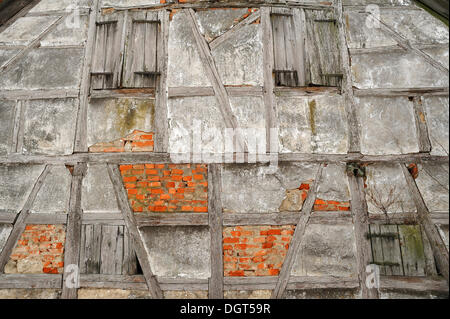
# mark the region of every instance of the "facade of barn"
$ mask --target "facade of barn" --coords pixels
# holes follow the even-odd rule
[[[0,298],[45,298],[52,299],[115,298],[220,299],[253,298],[293,299],[314,298],[448,298],[449,150],[448,25],[411,0],[208,1],[120,0],[34,0],[10,16],[0,27]]]

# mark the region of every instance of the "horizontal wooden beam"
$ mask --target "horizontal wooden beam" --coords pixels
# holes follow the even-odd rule
[[[449,96],[449,87],[430,87],[428,88],[408,88],[386,89],[354,89],[354,96],[381,96],[383,97],[396,96]]]
[[[448,283],[444,278],[420,277],[414,277],[392,276],[381,276],[380,285],[380,289],[385,290],[402,290],[418,292],[426,292],[428,293],[433,292],[448,293],[449,289]]]
[[[215,94],[213,87],[170,87],[168,90],[169,98],[192,97],[210,96],[214,96]],[[236,97],[243,96],[253,96],[251,95],[261,96],[263,93],[263,88],[258,86],[229,87],[226,86],[225,88],[228,94],[228,95]]]
[[[387,46],[374,47],[364,48],[353,48],[349,49],[351,55],[372,54],[377,54],[401,52],[405,52],[405,49],[398,45],[391,45]],[[436,44],[415,44],[415,46],[421,49],[448,48],[449,44],[450,43],[438,43]]]
[[[42,89],[40,90],[4,90],[0,91],[0,99],[15,100],[26,100],[49,99],[54,99],[61,98],[59,99],[70,98],[78,98],[79,94],[79,89]]]
[[[19,164],[73,164],[85,162],[89,163],[106,164],[116,164],[169,163],[178,163],[179,161],[173,159],[185,158],[187,154],[177,154],[157,153],[78,153],[71,155],[62,155],[58,156],[48,155],[34,155],[12,154],[4,156],[0,156],[0,165]],[[296,162],[319,163],[346,163],[350,162],[373,163],[419,163],[424,162],[445,163],[449,162],[449,156],[435,156],[428,153],[407,154],[395,155],[363,155],[358,153],[344,154],[313,154],[291,153],[278,154],[278,162]],[[270,157],[265,154],[258,154],[256,159],[257,163],[269,163]],[[216,163],[234,164],[225,162],[224,158],[229,157],[227,153],[219,158],[211,162]],[[236,154],[231,154],[231,158],[244,157],[249,154]],[[190,158],[182,163],[190,163],[191,159]]]

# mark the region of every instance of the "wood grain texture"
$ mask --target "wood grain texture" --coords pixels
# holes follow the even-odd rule
[[[114,188],[119,208],[121,209],[126,226],[132,237],[135,245],[134,248],[140,264],[150,292],[153,298],[158,299],[162,299],[163,297],[162,291],[157,280],[153,274],[150,263],[148,253],[146,249],[143,237],[138,228],[133,212],[130,207],[127,194],[123,185],[121,175],[118,166],[109,164],[108,167],[108,172]]]
[[[416,129],[419,145],[419,152],[431,152],[432,147],[431,142],[429,136],[426,117],[423,105],[423,97],[413,97],[413,104],[415,117]]]

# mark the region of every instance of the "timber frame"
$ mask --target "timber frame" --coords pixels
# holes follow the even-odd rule
[[[369,262],[370,244],[365,236],[370,224],[385,224],[387,220],[368,213],[362,177],[348,176],[351,193],[352,212],[311,213],[315,198],[315,189],[310,193],[301,212],[235,215],[223,213],[221,198],[221,173],[224,161],[209,163],[209,213],[151,214],[144,216],[134,216],[121,181],[118,164],[173,163],[168,150],[167,99],[175,97],[198,96],[216,96],[224,121],[228,127],[236,128],[238,124],[230,106],[229,96],[254,95],[264,97],[267,122],[267,138],[271,138],[269,128],[277,125],[273,93],[290,96],[343,94],[346,98],[350,150],[348,154],[278,154],[280,162],[301,163],[317,163],[319,167],[315,181],[315,188],[319,182],[323,166],[330,163],[400,163],[411,195],[417,208],[417,213],[396,214],[388,219],[391,224],[415,224],[418,220],[433,248],[433,253],[444,278],[392,276],[381,276],[381,289],[420,292],[448,293],[448,252],[434,224],[449,224],[448,212],[430,213],[405,165],[412,163],[449,163],[449,156],[431,156],[427,126],[417,118],[420,154],[369,156],[361,154],[359,125],[355,111],[354,96],[400,96],[413,97],[416,117],[421,111],[421,96],[449,96],[449,88],[415,88],[371,90],[359,90],[353,87],[349,54],[405,50],[421,55],[424,45],[407,43],[397,35],[398,45],[391,48],[349,49],[345,37],[342,0],[335,1],[335,5],[295,1],[207,1],[199,3],[176,3],[172,1],[150,6],[100,8],[99,1],[95,0],[89,12],[89,27],[80,90],[44,90],[29,92],[21,90],[0,92],[0,99],[17,100],[13,153],[0,157],[0,165],[44,164],[45,168],[36,182],[26,203],[18,214],[0,211],[0,223],[13,225],[13,229],[0,256],[0,288],[47,288],[62,289],[62,298],[77,298],[77,288],[67,288],[64,283],[67,275],[3,275],[4,267],[26,224],[67,224],[65,265],[79,264],[80,239],[81,225],[86,224],[125,225],[134,240],[134,248],[143,271],[143,275],[130,276],[120,275],[81,275],[79,288],[114,288],[148,290],[154,298],[162,298],[164,290],[209,290],[209,298],[222,299],[226,290],[273,289],[272,298],[282,298],[286,289],[360,289],[363,298],[379,298],[378,290],[366,288],[366,267]],[[188,18],[212,87],[192,88],[168,88],[166,82],[167,60],[160,62],[161,77],[155,90],[90,92],[90,79],[96,20],[105,11],[154,10],[159,12],[159,18],[163,21],[161,52],[167,52],[169,13],[173,9],[182,9]],[[339,31],[339,40],[344,72],[342,92],[335,88],[274,88],[272,74],[273,54],[270,25],[270,7],[287,7],[334,11]],[[264,55],[264,87],[227,87],[221,82],[208,45],[198,29],[193,12],[194,8],[249,7],[261,8],[241,23],[250,23],[260,18],[263,29]],[[87,110],[89,99],[121,96],[156,99],[156,116],[161,119],[156,129],[157,140],[155,153],[116,154],[88,153],[87,136]],[[223,276],[222,227],[237,225],[297,225],[280,277],[232,278]],[[152,271],[140,228],[144,227],[181,226],[209,226],[211,239],[211,279],[172,279],[155,276]],[[358,270],[357,276],[350,278],[328,277],[304,277],[290,276],[291,267],[306,228],[309,224],[354,224]],[[26,155],[19,154],[24,114],[22,105],[26,99],[79,98],[76,135],[73,155],[60,156]],[[56,164],[74,165],[69,213],[29,215],[29,210],[51,166]],[[120,211],[102,214],[84,213],[80,206],[82,181],[89,163],[107,163],[109,176],[113,184]],[[2,71],[39,42],[34,41],[17,56],[2,67]],[[258,154],[257,162],[266,164],[269,160],[267,154]],[[61,17],[46,32],[57,25],[68,12],[50,12]],[[430,58],[429,63],[441,71],[449,70]],[[218,38],[210,46],[218,46],[223,39]],[[359,6],[350,6],[345,10],[361,10]],[[246,146],[241,140],[241,149],[245,154]],[[239,25],[228,32],[239,32]],[[402,9],[417,10],[417,7],[403,7]]]

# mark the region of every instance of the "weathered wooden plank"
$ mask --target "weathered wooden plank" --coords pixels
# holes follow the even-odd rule
[[[386,89],[354,89],[355,96],[387,96],[385,97],[394,96],[449,96],[449,87],[422,87],[420,88],[408,88]]]
[[[43,183],[51,168],[49,165],[46,165],[38,178],[35,183],[25,203],[20,212],[17,216],[10,234],[0,254],[0,273],[4,272],[5,265],[6,265],[13,250],[18,240],[25,229],[26,225],[26,220],[30,214],[30,210],[32,207],[37,195],[43,184]]]
[[[275,85],[274,84],[274,77],[273,73],[274,65],[274,46],[270,12],[270,8],[261,8],[261,22],[262,30],[263,52],[263,63],[264,67],[263,71],[264,79],[264,86],[263,90],[265,110],[266,130],[266,145],[267,143],[266,152],[271,154],[275,145],[272,145],[272,141],[274,142],[278,140],[278,136],[272,136],[273,129],[278,129],[278,120],[276,114],[276,107],[273,93]]]
[[[118,234],[119,226],[102,226],[101,254],[100,273],[103,274],[120,274],[121,273],[116,273],[116,269],[115,265],[116,255],[118,240]]]
[[[61,298],[64,299],[77,299],[77,288],[69,288],[65,283],[71,273],[67,271],[67,267],[74,265],[79,267],[80,261],[81,238],[82,222],[81,224],[82,214],[81,203],[82,181],[87,171],[87,164],[85,163],[75,165],[72,177],[68,215],[66,231],[66,238],[64,256],[64,265],[63,284]]]
[[[400,246],[399,235],[398,229],[396,225],[380,225],[380,231],[379,236],[381,236],[381,243],[383,254],[383,260],[380,268],[384,269],[384,273],[387,275],[404,275],[403,267],[402,262],[402,254],[400,250]]]
[[[222,183],[221,174],[222,166],[215,164],[210,164],[208,167],[208,208],[210,232],[211,244],[210,248],[211,264],[211,277],[209,281],[209,299],[223,299],[224,280],[223,261],[223,213],[221,197],[222,189]]]
[[[168,60],[168,49],[169,27],[169,11],[163,10],[159,12],[158,18],[161,23],[158,27],[160,28],[158,45],[157,50],[157,69],[160,73],[157,84],[157,96],[155,108],[155,116],[158,120],[155,123],[155,152],[162,153],[166,153],[168,149],[169,138],[168,125],[168,84],[167,80]]]
[[[400,225],[398,227],[401,251],[401,259],[403,266],[403,275],[408,276],[426,276],[426,262],[424,250],[424,245],[420,228],[420,226],[416,225],[412,226]]]
[[[169,90],[169,98],[187,97],[206,96],[214,96],[215,94],[213,87],[171,87],[167,90]],[[229,96],[233,96],[237,97],[242,96],[261,96],[263,93],[263,87],[253,86],[251,87],[225,87],[226,90]]]
[[[416,128],[419,144],[419,152],[431,152],[431,142],[429,136],[424,108],[423,103],[422,97],[414,97],[413,100],[413,104],[415,116]]]
[[[61,98],[59,99],[70,98],[76,98],[80,95],[78,89],[47,89],[35,90],[29,91],[31,90],[25,90],[19,89],[17,90],[4,90],[0,91],[0,99],[15,100],[26,100],[49,99],[56,99]]]
[[[195,12],[191,9],[185,9],[182,11],[186,14],[198,48],[199,54],[204,66],[204,69],[208,77],[212,84],[224,122],[227,128],[232,128],[236,130],[236,146],[238,151],[247,152],[247,147],[245,139],[238,131],[239,125],[237,119],[232,110],[230,100],[228,94],[220,77],[211,52],[205,39],[201,34],[195,18]]]
[[[88,152],[87,137],[87,111],[89,100],[89,94],[91,83],[91,69],[94,57],[93,55],[96,36],[96,26],[97,16],[99,9],[99,0],[93,0],[90,10],[88,31],[85,50],[79,95],[79,100],[74,148],[74,152]]]
[[[346,108],[349,137],[349,153],[355,152],[360,153],[361,149],[359,122],[356,111],[357,107],[354,96],[353,89],[353,77],[350,62],[350,57],[348,51],[348,44],[346,36],[346,31],[344,21],[342,0],[335,0],[335,14],[338,31],[338,46],[342,63],[341,63],[344,76],[342,80],[342,90],[346,98]]]
[[[385,46],[365,48],[350,48],[349,51],[351,55],[372,54],[377,54],[398,53],[406,51],[401,46],[397,45],[391,45],[389,46]],[[448,48],[449,44],[449,43],[422,44],[417,43],[419,44],[415,44],[417,48],[422,49],[431,49]]]
[[[287,253],[275,288],[272,293],[272,299],[281,299],[288,284],[291,271],[293,266],[305,232],[316,200],[317,190],[322,178],[323,165],[320,165],[314,180],[314,184],[311,188],[305,201],[301,212],[301,216],[297,225],[289,246],[289,249]]]
[[[375,289],[369,289],[366,284],[367,276],[366,268],[371,262],[372,257],[370,243],[367,236],[369,232],[368,217],[368,210],[364,188],[364,181],[362,177],[357,177],[352,174],[352,175],[348,177],[351,197],[351,207],[354,218],[354,226],[356,246],[357,254],[356,252],[358,274],[360,282],[362,298],[365,299],[378,299],[378,291]]]
[[[18,101],[16,102],[14,118],[14,123],[12,135],[12,139],[10,145],[11,145],[10,150],[11,153],[17,153],[18,149],[17,150],[19,136],[19,132],[21,124],[22,114],[22,107],[23,103],[22,101]]]
[[[369,225],[370,232],[371,236],[370,241],[371,242],[372,260],[371,262],[376,264],[379,265],[383,263],[384,262],[384,258],[381,240],[380,233],[380,226],[378,225]],[[380,274],[382,275],[386,275],[386,268],[384,267],[380,267]]]
[[[437,229],[432,220],[427,207],[419,190],[415,182],[406,165],[402,165],[402,169],[411,195],[417,208],[417,214],[419,222],[424,229],[425,234],[430,242],[436,261],[438,268],[446,280],[449,281],[449,254],[447,249],[441,238]]]
[[[133,242],[133,240],[125,226],[124,231],[123,261],[122,268],[122,274],[125,275],[132,275],[136,274],[137,270],[137,258],[135,252],[133,248],[135,246]]]
[[[425,275],[428,276],[435,277],[438,275],[432,248],[430,243],[426,235],[422,226],[420,226],[420,230],[423,244],[424,248],[425,262]]]
[[[65,213],[33,213],[28,216],[25,221],[26,224],[44,225],[53,224],[66,224],[67,222],[67,216],[69,216]]]
[[[40,274],[0,274],[0,289],[60,289],[62,282],[62,275]]]
[[[134,249],[138,258],[150,292],[153,298],[163,299],[163,295],[157,280],[153,274],[147,252],[142,235],[138,229],[135,217],[129,205],[127,194],[124,188],[120,172],[118,166],[114,165],[108,165],[108,172],[114,188],[118,204],[121,210],[128,230],[132,236],[135,245]]]
[[[380,281],[380,289],[395,290],[402,290],[420,292],[427,292],[425,293],[434,292],[448,292],[449,289],[448,284],[444,279],[429,277],[415,277],[393,276],[381,276]]]

